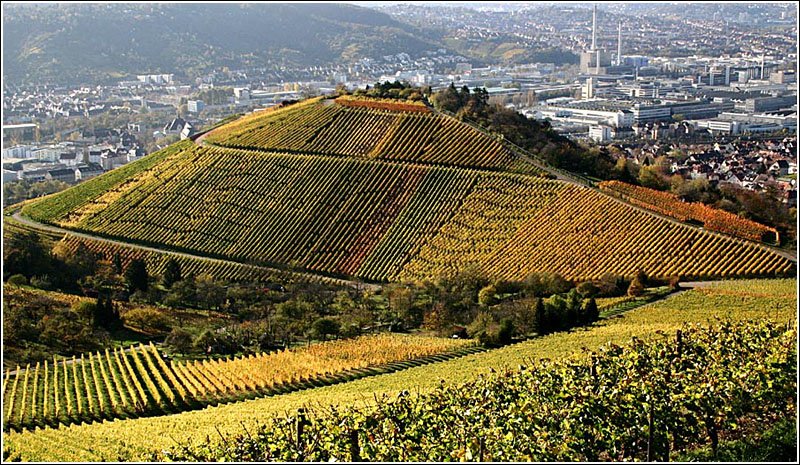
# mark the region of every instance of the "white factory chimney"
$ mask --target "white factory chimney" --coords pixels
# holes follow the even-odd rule
[[[597,15],[597,8],[595,3],[593,10],[593,29],[592,48],[596,56],[596,69],[595,74],[600,75],[600,52],[597,48],[596,43],[596,35],[597,27],[596,23]]]
[[[617,58],[616,62],[617,66],[621,66],[622,65],[621,58],[621,52],[622,48],[621,43],[621,19],[618,24],[618,41],[617,54]]]

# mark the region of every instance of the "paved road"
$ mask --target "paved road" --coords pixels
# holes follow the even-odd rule
[[[214,258],[182,252],[135,244],[97,236],[85,233],[73,231],[50,225],[39,223],[23,216],[18,211],[12,215],[13,219],[28,226],[39,230],[68,235],[85,239],[104,242],[118,246],[133,248],[151,252],[171,254],[187,258],[226,265],[228,264],[243,265],[242,263],[233,261]],[[329,277],[319,275],[310,273],[296,272],[291,272],[297,275],[319,279],[336,284],[350,286],[359,289],[368,289],[374,291],[381,289],[381,285]],[[276,272],[283,271],[274,268],[256,266],[254,267]],[[253,265],[243,264],[249,266],[255,266]]]

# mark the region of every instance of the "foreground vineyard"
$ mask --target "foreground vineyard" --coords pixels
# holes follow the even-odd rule
[[[57,225],[127,241],[270,268],[290,268],[338,277],[355,277],[378,281],[427,279],[475,265],[494,278],[521,280],[533,271],[552,271],[574,280],[595,279],[608,272],[631,276],[639,269],[655,277],[679,276],[688,279],[791,275],[795,264],[768,248],[664,220],[611,199],[591,189],[526,175],[362,159],[271,153],[182,144],[183,150],[169,153],[161,162],[148,164],[131,177],[114,184],[101,176],[80,186],[92,196],[68,212],[61,208],[59,194],[25,207],[23,213]],[[231,276],[257,268],[223,270]],[[156,260],[151,266],[160,267],[164,260]],[[67,189],[68,200],[75,196]]]
[[[581,353],[582,346],[594,350],[607,342],[622,343],[635,336],[644,340],[661,337],[659,332],[672,336],[685,323],[713,323],[719,318],[737,320],[756,319],[774,321],[783,324],[796,318],[796,280],[777,280],[735,281],[684,293],[596,324],[590,328],[554,334],[487,352],[380,376],[361,379],[341,384],[263,399],[248,401],[174,415],[41,430],[6,435],[6,445],[12,456],[28,460],[57,461],[135,460],[178,444],[198,444],[207,442],[206,438],[219,438],[218,431],[224,434],[239,434],[243,425],[251,431],[271,417],[309,405],[363,405],[371,403],[374,395],[388,394],[394,397],[401,390],[426,390],[436,388],[442,379],[451,384],[471,381],[480,374],[545,358],[562,359]]]
[[[372,408],[321,409],[312,413],[301,434],[290,419],[277,418],[251,433],[241,433],[221,444],[200,446],[191,450],[175,447],[167,455],[171,460],[226,461],[376,461],[380,462],[470,460],[487,461],[585,461],[669,460],[671,452],[682,452],[701,444],[717,445],[717,438],[751,421],[746,417],[769,418],[793,410],[796,391],[796,327],[752,322],[748,324],[724,324],[707,329],[687,326],[674,337],[645,343],[634,339],[628,346],[606,345],[588,360],[536,364],[519,372],[509,372],[457,386],[444,386],[418,397],[402,393],[394,400],[385,399]]]
[[[104,419],[135,417],[177,412],[216,402],[226,402],[309,386],[328,384],[364,375],[357,370],[454,352],[473,346],[472,341],[381,334],[348,340],[326,342],[300,349],[227,360],[180,363],[166,361],[152,345],[129,350],[118,350],[86,355],[66,362],[45,363],[27,367],[13,377],[7,369],[3,384],[5,426],[12,428],[65,424]]]

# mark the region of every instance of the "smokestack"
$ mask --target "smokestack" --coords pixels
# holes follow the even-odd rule
[[[595,51],[596,55],[596,74],[599,75],[600,73],[600,51],[598,50]]]
[[[597,9],[596,5],[594,5],[593,10],[593,20],[592,39],[592,43],[591,50],[594,51],[597,49],[596,44],[596,25],[597,13]]]
[[[761,72],[760,79],[763,80],[765,79],[765,59],[764,54],[762,54],[761,59]]]
[[[621,66],[622,62],[621,61],[621,52],[622,48],[621,43],[621,19],[618,24],[618,37],[617,58],[617,66]]]

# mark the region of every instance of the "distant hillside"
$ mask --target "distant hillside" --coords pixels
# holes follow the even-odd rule
[[[186,141],[24,208],[23,213],[37,220],[118,239],[234,260],[242,263],[294,268],[328,275],[357,277],[372,280],[424,280],[476,266],[494,278],[521,280],[533,272],[552,271],[576,281],[596,279],[608,272],[631,276],[640,268],[653,277],[701,278],[791,274],[794,264],[767,248],[672,222],[632,207],[586,187],[509,172],[514,156],[495,140],[458,121],[417,104],[347,98],[339,101],[315,99],[270,111],[254,113],[216,129],[199,143]]]
[[[139,73],[156,72],[173,72],[193,75],[216,67],[321,65],[361,57],[376,57],[403,52],[414,53],[442,47],[426,37],[425,33],[374,10],[342,4],[72,4],[68,5],[3,5],[3,74],[8,83],[33,82],[97,82]]]

